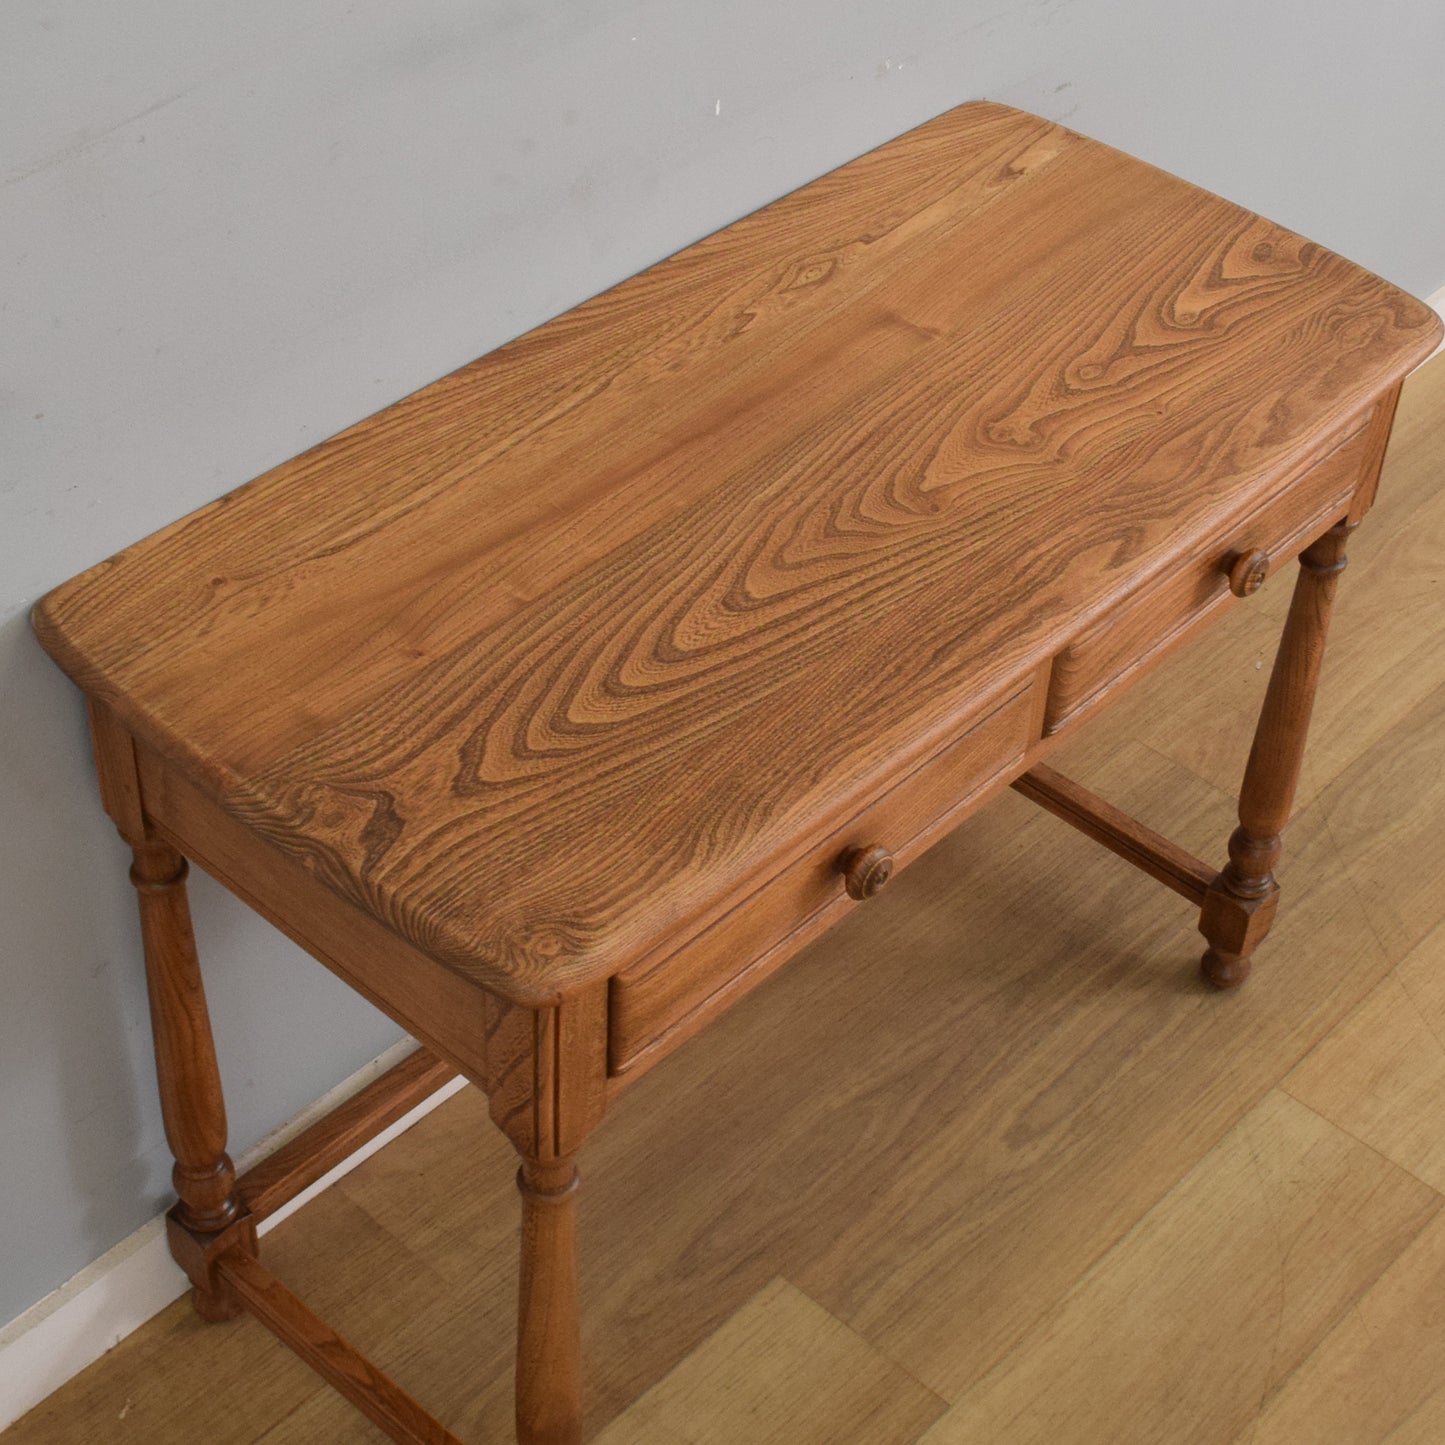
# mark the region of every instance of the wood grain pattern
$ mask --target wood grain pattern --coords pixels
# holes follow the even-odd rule
[[[792,1019],[800,1053],[822,1052],[818,1062],[788,1059],[792,1090],[819,1088],[830,1100],[812,1120],[828,1141],[794,1139],[808,1165],[826,1173],[813,1194],[853,1193],[815,1229],[773,1223],[808,1260],[789,1277],[944,1398],[959,1399],[1181,1175],[1181,1150],[1192,1162],[1224,1135],[1293,1061],[1388,970],[1351,892],[1339,886],[1335,845],[1318,817],[1299,816],[1292,836],[1292,905],[1279,918],[1271,964],[1256,985],[1224,1003],[1188,977],[1195,911],[1021,798],[1006,796],[920,864],[933,888],[910,895],[908,876],[874,905],[884,918],[857,909],[859,940],[847,953],[859,970],[906,969],[907,987],[883,991],[856,1030],[848,1023],[859,997],[849,990],[832,1006],[809,994],[817,1021]],[[1195,853],[1216,844],[1233,802],[1101,723],[1064,750],[1059,764],[1098,781],[1099,789],[1137,817],[1168,817],[1172,832]],[[843,988],[843,940],[830,941],[813,968]],[[1154,703],[1201,685],[1185,656]],[[954,977],[965,982],[972,1011],[937,1014]],[[845,1055],[853,1082],[831,1089],[822,1078]],[[781,1054],[791,1043],[771,1026],[757,1023]],[[855,1154],[851,1165],[823,1158],[828,1148]],[[858,1059],[863,1037],[878,1058]],[[773,1151],[759,1168],[783,1168]],[[1349,960],[1330,972],[1320,958]],[[801,1188],[799,1170],[782,1177]]]
[[[1317,1349],[1262,1408],[1258,1419],[1230,1445],[1335,1445],[1344,1440],[1359,1445],[1432,1445],[1445,1436],[1445,1318],[1439,1303],[1445,1292],[1445,1217],[1439,1215],[1376,1283],[1357,1300]]]
[[[1344,535],[1367,502],[1399,376],[1441,329],[1418,302],[1301,238],[1057,126],[987,105],[961,108],[646,274],[68,583],[36,608],[37,631],[91,699],[103,800],[136,847],[167,1127],[179,1160],[171,1242],[213,1315],[239,1299],[399,1438],[434,1438],[441,1425],[402,1419],[412,1403],[260,1269],[236,1193],[182,892],[183,847],[486,1090],[491,1117],[521,1157],[522,1218],[514,1425],[521,1445],[579,1445],[584,1428],[575,1156],[608,1106],[609,1075],[651,1061],[764,977],[848,896],[863,900],[928,841],[1053,746],[1062,725],[1150,666],[1231,592],[1243,595],[1318,521],[1338,523],[1309,548],[1245,780],[1230,862],[1202,898],[1210,981],[1237,982],[1273,911],[1278,835],[1290,810]],[[1034,793],[1194,899],[1201,870],[1190,855],[1039,770]],[[347,1124],[313,1137],[328,1158]],[[272,1192],[300,1175],[285,1159]]]
[[[972,1445],[981,1441],[1007,1441],[1011,1445],[1151,1445],[1159,1440],[1232,1441],[1326,1335],[1347,1306],[1440,1213],[1440,1197],[1286,1096],[1273,1092],[1123,1237],[998,1365],[922,1438],[920,1445]],[[1359,1236],[1345,1268],[1319,1268],[1319,1260],[1342,1257],[1332,1238],[1337,1231]],[[1200,1358],[1222,1355],[1231,1369],[1201,1369]]]
[[[831,319],[884,279],[900,284],[932,236],[971,218],[1058,157],[1063,137],[1055,126],[976,106],[850,164],[376,415],[189,520],[229,564],[221,576],[184,579],[195,590],[163,620],[158,640],[184,646],[203,615],[210,656],[225,654],[242,675],[216,678],[228,702],[256,705],[260,678],[303,690],[291,722],[304,724],[307,689],[376,688],[412,670],[408,648],[438,653],[472,634],[478,606],[501,618],[523,605],[536,588],[601,554],[652,517],[627,518],[617,507],[688,439],[709,452],[735,444],[739,428],[715,426],[690,439],[676,433],[703,393],[715,400],[743,382],[746,415],[780,392],[748,371],[784,365],[807,384],[807,406],[861,362],[863,383],[877,376],[877,345],[911,329],[878,306],[850,333],[870,343],[838,368],[791,344],[800,323]],[[290,657],[272,657],[264,674],[249,669],[251,631],[279,593],[301,591],[306,668],[278,675]],[[429,552],[434,591],[418,589],[421,606],[396,616],[397,596],[378,587],[407,541]],[[125,636],[158,622],[146,605],[131,605],[96,667],[155,668]],[[586,511],[572,538],[576,556],[531,548],[515,562],[508,553],[549,516]],[[685,464],[659,478],[682,504],[709,484]],[[593,413],[622,403],[637,425],[608,433],[602,458],[593,445],[601,419]],[[434,590],[460,558],[475,584],[451,600]],[[274,497],[312,490],[312,503],[280,521]],[[259,724],[266,733],[278,726],[273,710]],[[884,356],[884,372],[898,363],[897,350]],[[153,557],[133,555],[143,570]]]
[[[147,748],[138,749],[138,765],[151,827],[379,1008],[475,1083],[487,1078],[486,1039],[489,1002],[486,993],[414,949],[358,907],[327,888],[292,857],[256,839],[237,820],[174,769],[165,768]]]
[[[103,806],[123,838],[134,847],[146,841],[149,831],[143,809],[134,742],[130,733],[108,708],[93,699],[87,698],[87,714],[97,776]]]
[[[78,681],[240,819],[423,952],[518,1001],[540,1004],[623,967],[702,912],[716,913],[778,859],[797,855],[819,813],[931,748],[1127,591],[1205,543],[1222,517],[1265,496],[1434,345],[1438,320],[1392,287],[1291,233],[1071,132],[995,105],[959,108],[425,391],[59,589],[36,612],[41,638]]]
[[[1268,552],[1261,550],[1241,552],[1229,558],[1226,570],[1230,591],[1237,599],[1252,596],[1268,577],[1271,559]]]
[[[1339,779],[1321,797],[1340,851],[1341,876],[1348,882],[1359,910],[1394,963],[1399,961],[1445,918],[1445,892],[1429,872],[1410,865],[1407,860],[1433,856],[1441,837],[1441,819],[1445,814],[1445,772],[1441,766],[1440,738],[1445,735],[1445,687],[1438,687],[1398,718],[1372,751],[1357,759],[1347,787]],[[1433,625],[1439,613],[1426,613]]]
[[[801,1445],[908,1445],[944,1407],[942,1402],[785,1280],[775,1280],[765,1287],[693,1352],[599,1435],[595,1445]]]
[[[1413,948],[1348,1021],[1341,1024],[1287,1075],[1281,1086],[1289,1094],[1445,1195],[1445,1132],[1440,1122],[1445,1115],[1445,927],[1442,923]]]
[[[517,1445],[582,1445],[582,1353],[578,1282],[576,1223],[578,1176],[572,1158],[544,1162],[524,1161],[517,1175],[522,1207],[515,1414]]]
[[[572,1158],[603,1116],[606,1106],[607,1001],[605,984],[580,991],[556,1008],[535,1010],[488,995],[486,1002],[486,1071],[483,1084],[493,1119],[523,1159],[544,1162]]]
[[[1402,627],[1402,619],[1436,615],[1440,607],[1436,559],[1445,549],[1445,491],[1440,487],[1438,470],[1421,461],[1445,426],[1445,389],[1430,384],[1424,368],[1406,384],[1414,402],[1401,406],[1389,456],[1402,460],[1388,469],[1380,504],[1392,520],[1381,528],[1376,510],[1354,536],[1341,609],[1355,624],[1333,636],[1295,806],[1307,806],[1435,690],[1445,646],[1445,629]],[[1226,791],[1236,791],[1290,599],[1290,590],[1277,578],[1244,607],[1234,608],[1195,640],[1187,652],[1199,677],[1230,678],[1231,689],[1205,688],[1174,693],[1168,711],[1151,711],[1149,690],[1110,702],[1122,728]]]
[[[1403,378],[1386,390],[1375,406],[1367,430],[1367,451],[1361,467],[1367,482],[1358,490],[1346,520],[1356,525],[1374,504],[1384,459],[1391,436],[1395,417],[1404,382]]]
[[[851,847],[839,856],[835,868],[843,878],[846,893],[855,901],[863,901],[876,895],[890,880],[895,869],[895,860],[889,849],[881,845]]]
[[[1375,477],[1366,469],[1379,461],[1371,446],[1372,424],[1365,420],[1353,436],[1333,448],[1259,508],[1222,524],[1215,552],[1198,553],[1159,581],[1118,602],[1099,622],[1071,641],[1056,661],[1049,696],[1046,727],[1051,734],[1082,717],[1151,667],[1156,655],[1180,643],[1230,604],[1232,592],[1225,563],[1262,547],[1270,571],[1283,566],[1345,512],[1357,487],[1373,491]]]
[[[612,981],[608,1023],[612,1072],[619,1075],[634,1067],[646,1051],[661,1052],[681,1041],[675,1034],[660,1051],[659,1041],[685,1017],[727,991],[729,1002],[759,981],[806,942],[807,938],[851,907],[835,866],[842,853],[886,836],[896,865],[902,868],[951,826],[1022,765],[1036,708],[1025,690],[977,721],[883,795],[864,805],[852,797],[844,820],[818,819],[816,836],[802,857],[773,874],[757,889],[679,949],[670,939]]]

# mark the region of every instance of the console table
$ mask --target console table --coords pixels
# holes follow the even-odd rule
[[[581,1378],[574,1238],[578,1152],[616,1095],[1000,790],[1011,785],[1166,884],[1200,910],[1208,982],[1239,985],[1277,905],[1274,878],[1347,538],[1371,504],[1401,378],[1437,344],[1440,321],[1421,303],[1315,243],[1063,127],[992,103],[957,108],[652,267],[100,564],[45,597],[34,612],[40,640],[87,696],[103,803],[133,851],[165,1129],[177,1161],[169,1240],[207,1320],[250,1310],[398,1441],[455,1439],[271,1275],[257,1257],[255,1224],[457,1070],[480,1088],[522,1163],[516,1435],[526,1445],[568,1445],[581,1439]],[[422,1041],[419,1053],[256,1169],[236,1177],[184,890],[191,858]],[[1222,869],[1207,865],[1044,764],[1054,742],[1298,555],[1300,567]],[[879,989],[908,988],[907,957],[878,960]]]

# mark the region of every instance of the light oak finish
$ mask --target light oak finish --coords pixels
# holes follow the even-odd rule
[[[1445,1194],[1445,1132],[1439,1125],[1445,1114],[1445,925],[1439,925],[1407,955],[1352,1016],[1298,1064],[1284,1080],[1281,1088],[1410,1173]]]
[[[598,1436],[596,1445],[793,1445],[801,1441],[828,1441],[835,1445],[908,1445],[945,1408],[945,1404],[783,1279],[768,1284],[701,1345]]]
[[[1445,1432],[1445,1319],[1439,1304],[1445,1289],[1445,1216],[1440,1215],[1352,1306],[1322,1343],[1267,1403],[1250,1431],[1239,1438],[1238,1445],[1334,1445],[1344,1439],[1362,1445],[1430,1445]]]
[[[1048,1312],[1008,1357],[974,1385],[925,1436],[920,1445],[976,1445],[987,1440],[1019,1445],[1131,1445],[1170,1439],[1233,1440],[1323,1340],[1332,1322],[1439,1213],[1440,1196],[1277,1091],[1255,1108]],[[1230,1368],[1200,1369],[1200,1360],[1211,1355]],[[1178,1312],[1166,1334],[1159,1323]]]
[[[103,802],[136,852],[166,1125],[179,1159],[171,1243],[212,1317],[244,1304],[399,1440],[433,1439],[434,1422],[255,1261],[255,1222],[224,1153],[224,1117],[184,903],[183,857],[193,857],[426,1044],[414,1078],[459,1069],[486,1094],[491,1118],[519,1157],[522,1215],[514,1429],[522,1445],[578,1445],[584,1426],[575,1157],[614,1099],[858,903],[886,910],[882,885],[1011,783],[1201,905],[1211,982],[1237,983],[1273,915],[1279,842],[1296,786],[1344,536],[1370,505],[1402,375],[1441,332],[1433,312],[1368,273],[1271,223],[1053,124],[996,105],[956,109],[456,373],[59,588],[36,606],[36,631],[89,699]],[[1240,823],[1223,873],[1041,765],[1074,721],[1100,708],[1297,553],[1303,568],[1240,797]],[[411,1085],[403,1078],[311,1136],[312,1166],[292,1151],[261,1198],[287,1198],[347,1141],[379,1128]],[[897,990],[932,992],[921,979],[878,973],[869,1014]]]
[[[1381,979],[1390,967],[1350,888],[1340,886],[1340,856],[1322,819],[1305,812],[1294,823],[1287,881],[1292,905],[1281,912],[1267,971],[1227,1001],[1192,983],[1188,966],[1196,914],[1142,874],[1011,795],[925,861],[928,888],[920,896],[907,876],[875,903],[879,922],[844,960],[821,947],[804,1046],[820,1051],[817,1065],[789,1064],[790,1124],[805,1113],[833,1150],[859,1155],[810,1186],[810,1207],[825,1217],[784,1238],[790,1280],[947,1400],[956,1401],[1027,1336],[1040,1317],[1276,1083],[1282,1073]],[[1098,779],[1100,790],[1140,817],[1167,816],[1184,844],[1201,849],[1225,830],[1232,800],[1100,724],[1099,747],[1070,748],[1066,765]],[[907,957],[922,993],[876,1008],[850,1027],[865,990],[843,984],[851,968],[876,975],[879,958]],[[830,1086],[828,1067],[856,1069],[865,1029],[875,1055],[858,1080]],[[1201,684],[1184,657],[1160,703]],[[835,1007],[820,1003],[821,979],[835,975],[844,994]],[[805,1188],[803,1168],[785,1170],[772,1188]],[[792,1138],[816,1173],[824,1146]],[[810,1086],[824,1096],[813,1111],[791,1101]],[[1274,1239],[1269,1216],[1244,1221]],[[751,1215],[750,1231],[786,1227]],[[780,1163],[772,1150],[763,1161],[770,1180]],[[822,1193],[844,1196],[834,1209],[819,1204]],[[716,1222],[740,1248],[744,1235]]]

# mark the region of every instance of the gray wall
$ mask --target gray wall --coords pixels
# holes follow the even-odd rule
[[[986,95],[1062,119],[1292,225],[1422,294],[1445,282],[1445,108],[1437,94],[1445,52],[1445,8],[1436,0],[1336,0],[1331,4],[1230,0],[786,0],[530,0],[255,0],[236,6],[185,0],[13,0],[0,13],[0,375],[3,384],[0,818],[0,1323],[58,1284],[162,1207],[168,1167],[148,1070],[148,1029],[122,851],[95,802],[79,699],[30,639],[24,613],[40,591],[349,423],[777,195],[963,99]],[[205,879],[193,894],[240,1150],[391,1043],[396,1030]]]

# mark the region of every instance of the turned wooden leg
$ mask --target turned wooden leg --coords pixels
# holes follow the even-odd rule
[[[1345,547],[1354,524],[1342,523],[1330,529],[1299,557],[1300,569],[1242,783],[1239,801],[1239,826],[1229,840],[1229,860],[1207,891],[1199,926],[1210,945],[1200,964],[1204,979],[1222,990],[1239,986],[1249,974],[1252,953],[1268,932],[1280,893],[1272,872],[1281,853],[1281,835],[1289,817],[1297,785],[1328,627],[1339,577],[1346,565]]]
[[[582,1438],[581,1373],[581,1344],[576,1255],[576,1201],[578,1177],[572,1157],[542,1161],[525,1160],[516,1179],[523,1203],[522,1215],[516,1383],[516,1426],[519,1445],[578,1445]]]
[[[489,997],[484,1078],[491,1115],[521,1157],[518,1184],[522,1205],[515,1395],[516,1436],[521,1445],[578,1445],[582,1438],[582,1362],[576,1250],[577,1154],[605,1111],[607,1090],[607,984],[605,978],[565,997],[555,1006],[535,1009]]]
[[[194,1308],[207,1320],[232,1318],[241,1308],[232,1291],[215,1274],[210,1264],[220,1250],[240,1243],[254,1254],[254,1230],[234,1193],[235,1169],[225,1149],[227,1129],[222,1090],[186,897],[187,861],[167,844],[148,841],[134,843],[131,877],[138,894],[159,1092],[166,1137],[176,1161],[172,1175],[178,1199],[168,1218],[172,1250],[193,1281]]]

